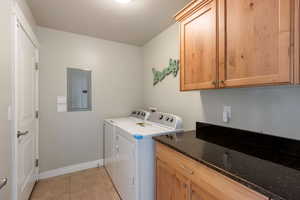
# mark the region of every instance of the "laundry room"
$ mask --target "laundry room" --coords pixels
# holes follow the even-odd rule
[[[300,22],[300,0],[163,0],[90,0],[86,1],[56,0],[2,0],[0,11],[0,88],[3,93],[0,98],[0,200],[300,200],[300,135],[299,131],[300,95],[300,42],[299,38]]]

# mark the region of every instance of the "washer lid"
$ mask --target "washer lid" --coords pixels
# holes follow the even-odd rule
[[[167,127],[157,125],[148,121],[143,121],[145,122],[137,122],[133,124],[132,123],[124,124],[119,128],[121,128],[134,137],[137,138],[141,139],[145,137],[150,137],[168,134],[173,133],[180,132],[183,130],[179,129],[175,129]]]

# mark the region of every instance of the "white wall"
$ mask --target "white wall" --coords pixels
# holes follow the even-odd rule
[[[167,66],[169,58],[179,58],[179,26],[175,24],[153,39],[143,47],[144,67],[144,96],[145,108],[152,106],[156,107],[160,110],[167,112],[172,112],[183,117],[184,123],[184,128],[189,130],[195,128],[195,122],[198,121],[210,122],[216,124],[257,131],[289,138],[300,139],[299,125],[300,103],[300,86],[284,86],[257,88],[230,89],[183,92],[179,92],[179,77],[175,78],[171,75],[162,82],[155,86],[151,85],[153,76],[151,70],[154,67],[161,70]],[[228,124],[222,123],[222,113],[223,105],[228,105],[232,106],[232,121]]]
[[[32,14],[30,7],[29,8],[28,4],[26,0],[13,0],[17,2],[23,13],[27,20],[33,31],[35,31],[36,27],[36,22]]]
[[[70,165],[96,160],[102,157],[102,123],[104,118],[122,116],[128,115],[132,109],[142,107],[142,57],[140,47],[132,46],[124,44],[92,38],[84,36],[42,28],[38,27],[37,31],[39,40],[41,44],[40,59],[40,150],[40,154],[41,172],[59,168]],[[93,112],[82,112],[56,113],[56,96],[66,96],[66,67],[89,67],[92,71]]]
[[[10,103],[10,83],[11,49],[11,22],[10,16],[11,0],[2,0],[0,8],[0,51],[0,89],[1,93],[0,98],[0,178],[8,177],[11,182],[11,157],[11,149],[10,140],[11,142],[10,133],[10,124],[8,120],[8,107]],[[5,199],[9,200],[11,198],[10,185],[9,183],[4,189],[0,191],[0,199]]]

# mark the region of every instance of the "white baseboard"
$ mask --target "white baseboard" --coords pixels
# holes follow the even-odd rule
[[[39,179],[44,179],[53,177],[58,176],[75,172],[87,169],[94,168],[98,167],[103,166],[103,159],[100,160],[92,161],[78,164],[64,167],[62,168],[52,170],[40,173],[39,175]]]

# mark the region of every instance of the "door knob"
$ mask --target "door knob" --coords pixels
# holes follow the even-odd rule
[[[0,190],[7,184],[8,180],[7,178],[2,178],[4,179],[0,179]]]
[[[17,134],[17,138],[19,138],[19,137],[27,135],[29,132],[30,131],[26,131],[24,132],[18,131]]]

